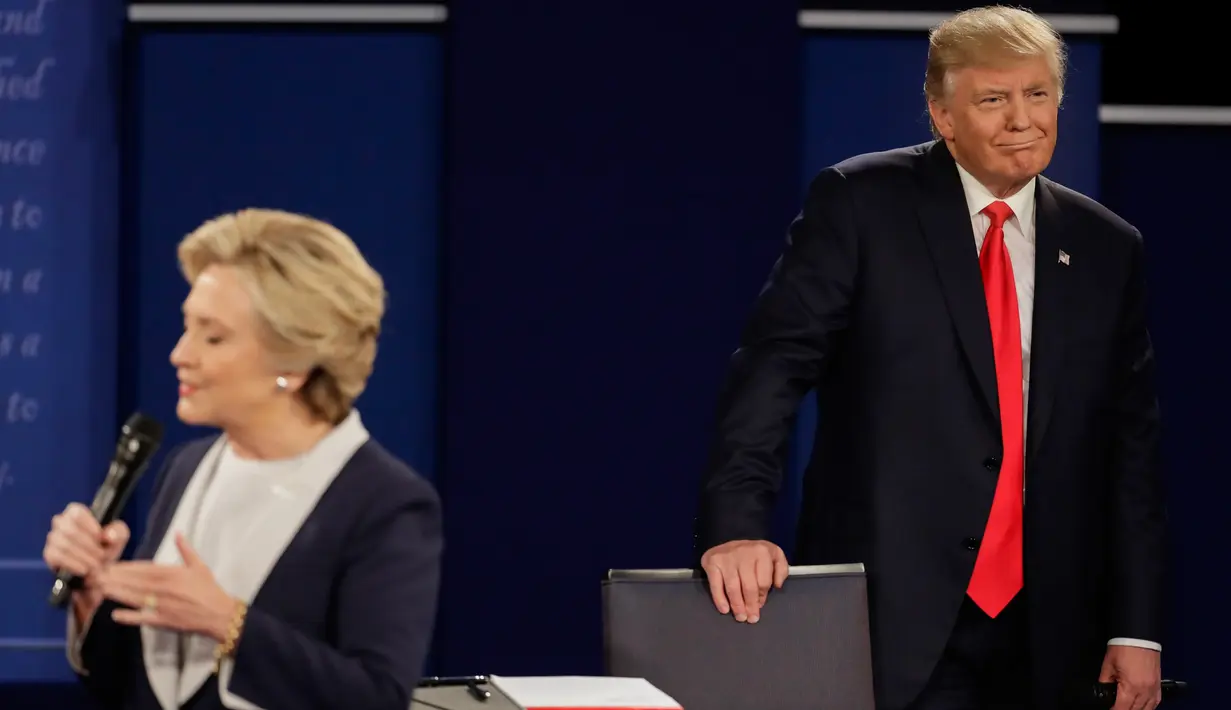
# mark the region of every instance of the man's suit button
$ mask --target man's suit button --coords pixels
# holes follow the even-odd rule
[[[963,546],[968,550],[973,551],[978,550],[980,544],[980,540],[973,537],[968,537],[963,542]]]
[[[994,472],[999,470],[1000,464],[1000,458],[992,456],[984,460],[983,464],[986,469]]]

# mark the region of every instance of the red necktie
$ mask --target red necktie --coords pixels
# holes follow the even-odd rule
[[[1023,478],[1024,474],[1023,371],[1019,312],[1010,256],[1005,246],[1003,224],[1014,213],[1006,203],[997,200],[982,211],[992,220],[981,249],[980,262],[992,335],[1003,447],[1003,455],[991,510],[968,589],[970,598],[991,617],[996,617],[1023,586]]]

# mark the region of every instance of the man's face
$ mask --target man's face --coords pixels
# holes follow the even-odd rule
[[[1020,60],[994,67],[972,67],[955,70],[949,76],[947,95],[942,99],[929,102],[929,111],[933,121],[958,162],[999,198],[1011,195],[1044,170],[1050,161],[1055,147],[1059,100],[1056,81],[1046,60],[1040,57]]]

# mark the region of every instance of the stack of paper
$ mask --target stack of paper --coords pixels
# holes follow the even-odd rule
[[[594,676],[504,677],[492,675],[489,680],[521,710],[592,710],[607,709],[630,710],[682,710],[681,705],[644,679]]]

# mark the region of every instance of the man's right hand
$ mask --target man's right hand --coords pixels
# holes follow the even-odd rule
[[[762,540],[735,540],[710,548],[701,558],[702,569],[706,572],[713,601],[720,614],[732,612],[738,622],[757,623],[771,587],[780,589],[788,576],[788,562],[781,548],[770,542]]]

